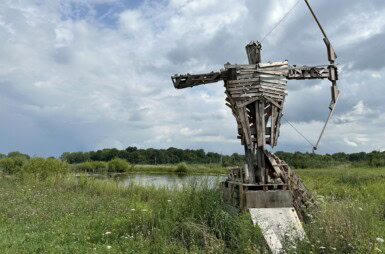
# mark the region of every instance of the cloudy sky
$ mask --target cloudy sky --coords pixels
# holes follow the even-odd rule
[[[58,155],[66,151],[83,151],[114,147],[122,149],[128,146],[163,148],[173,147],[199,149],[227,154],[243,151],[236,137],[236,124],[231,113],[224,105],[224,88],[222,83],[175,91],[170,79],[173,74],[208,72],[222,68],[224,63],[247,63],[244,47],[250,40],[261,40],[298,0],[0,0],[0,154],[16,150],[35,155]],[[331,0],[315,1],[311,3],[335,48],[340,66],[340,103],[320,145],[319,153],[370,151],[385,149],[385,86],[383,80],[385,72],[385,0]],[[288,17],[263,43],[262,61],[279,61],[288,59],[290,64],[327,65],[326,49],[320,32],[304,3],[301,1]],[[289,81],[285,117],[314,143],[327,116],[330,99],[330,81]],[[279,145],[275,150],[296,151],[311,151],[310,145],[285,123],[282,127]]]

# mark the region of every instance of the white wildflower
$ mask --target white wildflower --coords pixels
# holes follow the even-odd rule
[[[359,207],[357,208],[361,211],[363,211],[363,208]]]
[[[326,247],[323,246],[319,247],[319,248],[323,250],[324,249],[326,249]]]
[[[330,248],[334,251],[338,250],[334,247],[332,247]]]
[[[384,243],[384,239],[378,237],[377,239],[376,237],[376,241],[380,243]]]
[[[382,249],[381,251],[380,249],[376,247],[375,250],[376,251],[382,253]]]
[[[167,200],[167,202],[171,202],[171,200]]]
[[[112,233],[110,232],[105,232],[104,235],[110,235]]]
[[[113,247],[108,245],[108,246],[105,248],[110,249]]]
[[[136,210],[132,208],[132,209],[129,210],[134,211]]]

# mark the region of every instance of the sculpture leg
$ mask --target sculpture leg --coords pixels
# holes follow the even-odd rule
[[[249,183],[256,183],[255,164],[255,158],[254,153],[253,151],[249,149],[247,145],[244,145],[245,151],[245,156],[247,168],[246,170],[248,171],[248,179],[246,179],[246,182]]]
[[[257,157],[257,167],[256,174],[258,184],[262,184],[266,183],[266,175],[265,156],[265,152],[264,154],[266,140],[265,135],[265,127],[266,129],[265,120],[265,104],[263,100],[259,100],[255,103],[256,121],[256,127],[257,131],[256,132],[257,149],[256,153]]]

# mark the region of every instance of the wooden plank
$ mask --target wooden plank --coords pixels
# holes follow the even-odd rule
[[[277,108],[275,105],[276,104],[273,104],[272,109],[271,124],[271,128],[270,143],[273,148],[275,145],[275,136],[277,120],[278,113]]]
[[[261,68],[271,67],[278,66],[287,65],[288,67],[288,61],[282,61],[280,62],[264,63],[262,63],[258,64],[258,67]]]
[[[226,64],[224,65],[225,69],[237,68],[235,69],[256,69],[258,65],[256,64]]]
[[[281,96],[272,94],[254,93],[250,93],[248,94],[234,94],[233,97],[236,100],[241,99],[239,100],[248,99],[254,97],[261,97],[259,96],[267,97],[280,100],[284,100],[285,96]]]
[[[283,109],[279,109],[278,112],[277,122],[276,129],[276,133],[274,139],[274,146],[276,146],[278,141],[278,139],[280,132],[281,120],[283,112],[284,101],[281,102],[281,108]]]
[[[252,90],[251,90],[243,92],[242,91],[232,92],[231,94],[233,98],[240,97],[247,97],[264,96],[270,96],[274,98],[279,98],[283,99],[287,94],[288,93],[280,93],[272,91],[266,91],[254,89]]]
[[[246,143],[250,150],[252,147],[251,136],[250,129],[250,125],[248,117],[246,111],[245,107],[238,109],[240,118],[241,126],[242,124],[243,135],[245,139]]]
[[[242,86],[227,88],[228,91],[233,92],[241,91],[245,91],[253,89],[258,89],[265,90],[276,91],[281,93],[285,93],[287,88],[280,86],[263,85],[256,83],[254,84],[248,85],[246,86]]]
[[[247,105],[252,103],[258,100],[260,98],[258,97],[248,100],[245,102],[239,103],[241,102],[237,102],[237,107],[240,108],[247,106]]]
[[[264,137],[264,127],[263,123],[264,119],[264,102],[262,101],[256,101],[255,104],[256,114],[255,114],[257,129],[256,144],[257,142],[257,155],[256,153],[257,161],[257,165],[256,176],[259,183],[264,183],[265,179],[264,178],[264,173],[263,160],[260,153],[262,147],[263,150],[265,142]]]
[[[268,88],[260,86],[254,86],[254,87],[231,89],[229,89],[231,95],[238,94],[252,93],[256,93],[260,92],[274,94],[282,95],[286,95],[287,94],[286,89]]]
[[[232,105],[228,103],[225,103],[226,106],[232,109],[233,109]]]
[[[276,107],[280,109],[282,109],[280,105],[276,102],[273,100],[269,98],[266,98],[268,101]]]
[[[251,86],[256,85],[274,86],[279,87],[286,88],[287,84],[287,80],[281,81],[283,80],[269,79],[252,78],[248,79],[234,80],[228,83],[227,89],[234,88]]]
[[[265,112],[264,107],[265,109],[265,103],[263,100],[259,100],[261,101],[258,101],[258,107],[259,113],[255,116],[258,117],[258,114],[260,118],[259,121],[258,132],[261,134],[259,135],[258,136],[258,146],[264,148],[265,146],[265,120],[264,116]]]
[[[258,69],[256,72],[260,75],[272,75],[282,77],[286,77],[288,74],[289,73],[288,70],[272,70]]]
[[[265,104],[265,125],[267,126],[268,119],[270,118],[272,112],[272,108],[270,104],[266,103]]]
[[[244,79],[240,79],[229,81],[229,85],[241,84],[245,83],[258,82],[260,81],[259,77],[255,77],[257,78]]]
[[[285,93],[286,91],[286,89],[277,88],[265,86],[260,86],[261,89],[269,91],[273,91],[281,93]]]

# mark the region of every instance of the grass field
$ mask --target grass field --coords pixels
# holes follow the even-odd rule
[[[181,189],[144,187],[133,184],[125,188],[120,187],[113,181],[91,179],[84,176],[77,178],[67,175],[55,175],[42,180],[37,180],[32,177],[14,178],[4,175],[0,175],[0,253],[256,253],[258,249],[263,252],[265,248],[261,234],[253,227],[247,214],[240,215],[228,213],[224,208],[219,190],[208,188],[206,182],[192,182]],[[294,253],[371,253],[385,252],[385,178],[385,169],[344,168],[336,169],[301,170],[297,172],[317,197],[318,209],[312,212],[313,221],[305,225],[308,239],[298,245],[297,249],[288,251]]]

